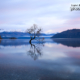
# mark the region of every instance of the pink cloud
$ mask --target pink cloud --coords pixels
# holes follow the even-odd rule
[[[66,22],[68,24],[72,24],[70,25],[76,24],[80,24],[80,17],[72,19],[71,19]]]

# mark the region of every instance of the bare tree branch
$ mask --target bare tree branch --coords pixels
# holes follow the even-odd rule
[[[40,36],[42,29],[37,27],[36,23],[35,25],[34,23],[33,26],[28,29],[27,30],[26,32],[30,34],[30,38],[31,38],[29,42],[31,43],[32,40],[35,39]]]

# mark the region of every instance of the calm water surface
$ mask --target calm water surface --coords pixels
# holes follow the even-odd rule
[[[29,45],[28,40],[1,40],[0,43],[0,80],[80,80],[80,40],[78,39],[57,39],[51,40],[53,39],[48,39],[43,42],[44,43],[39,43],[35,41],[33,41],[31,45],[30,43]]]

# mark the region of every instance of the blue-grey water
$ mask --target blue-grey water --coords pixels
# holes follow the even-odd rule
[[[0,80],[80,80],[80,39],[47,39],[42,42],[32,41],[32,44],[29,44],[29,40],[24,39],[14,40],[4,39],[6,40],[0,40]]]

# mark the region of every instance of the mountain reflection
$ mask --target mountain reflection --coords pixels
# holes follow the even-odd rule
[[[2,39],[4,40],[0,40],[0,46],[15,46],[26,45],[30,43],[28,41],[30,40],[22,39],[11,40],[9,39]]]
[[[26,45],[30,45],[29,40],[30,39],[18,39],[14,40],[6,39],[2,39],[4,40],[0,40],[0,46],[17,46]],[[33,43],[35,43],[40,44],[41,43],[42,44],[46,42],[40,42],[40,43],[38,41],[33,41]]]
[[[31,56],[34,60],[38,59],[38,56],[39,58],[42,54],[42,51],[40,45],[41,44],[30,44],[31,46],[30,50],[26,53]]]
[[[59,43],[66,46],[71,47],[80,47],[80,39],[53,39],[54,42]]]

